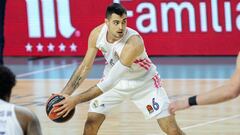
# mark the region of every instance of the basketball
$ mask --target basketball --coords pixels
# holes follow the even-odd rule
[[[64,116],[57,116],[57,113],[53,111],[59,108],[61,106],[57,106],[53,107],[54,104],[58,103],[64,99],[65,99],[65,97],[60,95],[55,95],[57,94],[53,95],[48,99],[46,106],[46,111],[48,118],[50,118],[52,121],[60,123],[63,122],[65,122],[71,119],[74,114],[75,110],[75,108],[70,111],[67,116],[63,117]]]

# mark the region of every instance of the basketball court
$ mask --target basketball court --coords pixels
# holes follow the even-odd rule
[[[45,110],[45,104],[48,98],[51,94],[60,92],[70,77],[75,68],[81,63],[82,59],[81,57],[49,57],[38,59],[39,58],[19,57],[5,57],[6,66],[10,67],[17,76],[18,83],[17,84],[13,91],[11,102],[28,107],[34,112],[36,113],[40,121],[44,135],[54,135],[52,134],[63,135],[70,134],[77,135],[81,135],[83,131],[84,125],[87,116],[88,106],[89,103],[78,104],[75,114],[71,120],[65,123],[55,123],[48,119]],[[218,86],[228,79],[234,70],[235,64],[235,57],[200,57],[194,56],[196,57],[151,57],[153,63],[157,65],[158,70],[163,80],[163,84],[171,100],[177,99],[207,91],[214,87]],[[239,105],[240,99],[238,98],[234,100],[220,104],[207,106],[196,107],[183,111],[177,112],[176,117],[180,127],[181,127],[187,135],[239,135],[240,131],[239,127],[240,121],[240,109]],[[155,120],[145,120],[140,111],[131,102],[127,101],[120,106],[114,109],[111,114],[107,117],[100,130],[98,135],[156,135],[163,134]],[[76,92],[80,92],[85,90],[95,84],[101,77],[105,61],[103,57],[98,57],[95,62],[95,64],[87,80],[80,86]]]

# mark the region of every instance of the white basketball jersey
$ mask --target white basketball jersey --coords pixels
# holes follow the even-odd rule
[[[100,33],[98,37],[96,45],[99,50],[101,50],[106,60],[106,63],[104,71],[103,78],[105,75],[106,77],[109,72],[109,71],[118,60],[122,52],[122,50],[129,38],[134,35],[138,35],[140,37],[139,33],[132,29],[127,27],[125,32],[122,38],[117,41],[113,43],[109,43],[107,40],[107,35],[108,29],[106,23],[102,28]],[[148,57],[147,53],[146,52],[144,48],[144,52],[135,60],[130,69],[125,75],[124,73],[124,79],[122,80],[149,80],[151,79],[157,74],[156,67],[151,61]]]
[[[23,131],[20,125],[20,124],[17,119],[15,112],[14,105],[9,103],[2,100],[0,100],[0,135],[23,135]]]

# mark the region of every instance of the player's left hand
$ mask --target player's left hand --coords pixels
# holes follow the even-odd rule
[[[77,104],[74,98],[74,96],[69,96],[65,97],[65,99],[58,103],[54,105],[54,107],[56,106],[60,106],[59,108],[54,111],[55,112],[56,112],[58,116],[62,116],[63,114],[63,117],[66,117],[71,110],[74,109]]]

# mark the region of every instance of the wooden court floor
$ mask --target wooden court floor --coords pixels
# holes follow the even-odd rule
[[[34,80],[18,80],[17,85],[14,89],[12,95],[11,102],[28,107],[37,114],[41,124],[43,133],[45,135],[81,135],[83,132],[84,123],[86,119],[88,108],[88,103],[79,104],[73,118],[69,121],[61,124],[50,121],[47,117],[45,111],[45,103],[50,94],[59,92],[68,80]],[[180,126],[187,135],[240,135],[240,98],[224,103],[215,105],[196,107],[176,113],[176,118]],[[145,120],[143,116],[131,102],[127,101],[120,106],[114,109],[113,110],[106,119],[99,132],[99,135],[165,135],[160,129],[156,121],[154,120]],[[171,100],[182,98],[191,95],[206,91],[216,86],[221,85],[225,80],[181,80],[175,79],[173,80],[164,80],[164,86]],[[76,92],[80,92],[91,86],[98,81],[94,80],[86,80]]]

